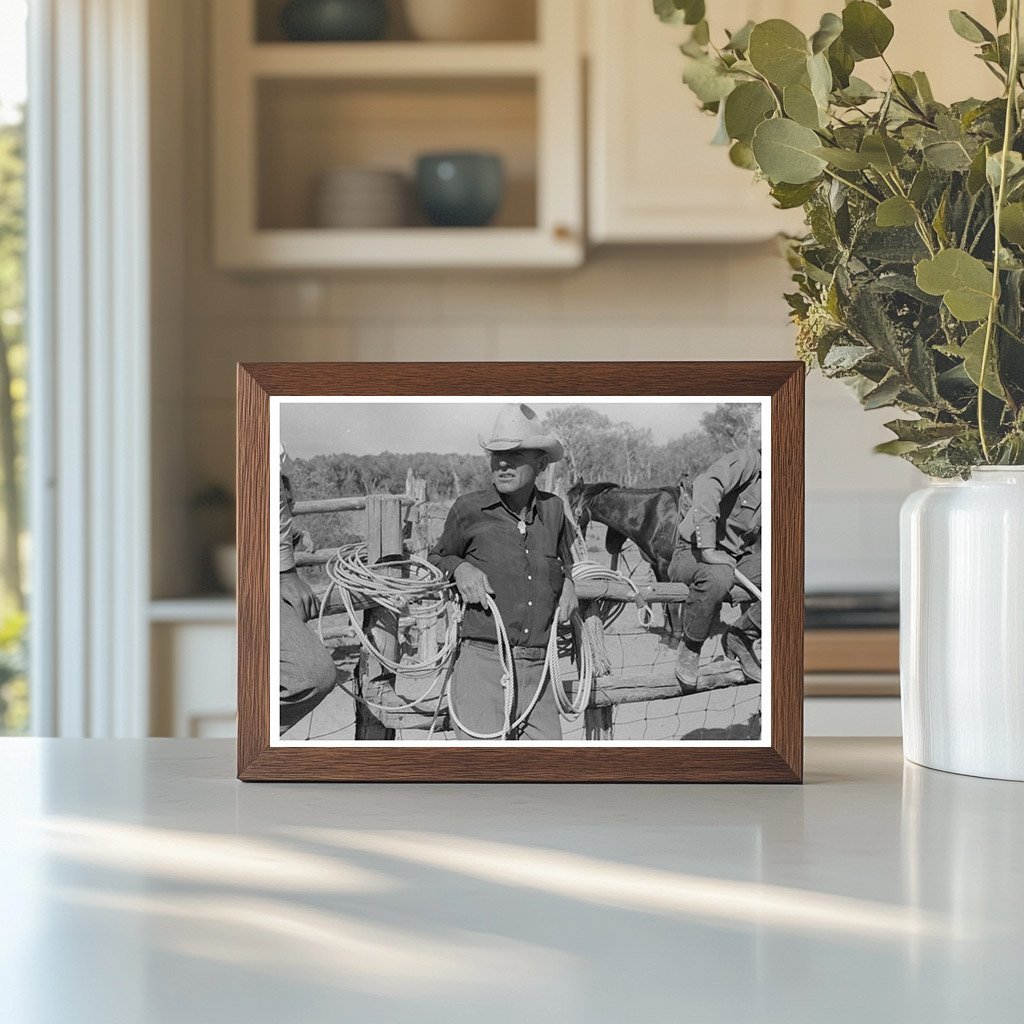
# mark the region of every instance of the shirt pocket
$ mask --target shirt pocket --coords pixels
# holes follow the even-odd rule
[[[731,523],[738,532],[744,535],[755,533],[760,529],[761,509],[759,500],[746,497],[737,502],[730,517]]]
[[[549,584],[555,592],[560,593],[562,589],[566,576],[563,564],[561,558],[557,556],[546,556]]]

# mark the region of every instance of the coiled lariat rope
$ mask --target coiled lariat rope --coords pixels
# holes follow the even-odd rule
[[[568,500],[562,500],[566,518],[573,528],[574,536],[571,546],[574,562],[572,570],[573,582],[583,579],[623,583],[631,590],[636,607],[640,625],[645,629],[650,628],[653,618],[653,610],[644,598],[635,582],[628,576],[590,559],[584,535]]]
[[[458,637],[458,626],[465,608],[454,586],[435,566],[415,555],[369,566],[365,544],[342,546],[326,563],[325,570],[330,582],[319,607],[318,631],[321,642],[327,644],[323,634],[324,613],[332,593],[337,590],[362,648],[395,675],[417,675],[432,671],[435,677],[420,695],[404,704],[380,705],[343,686],[352,697],[378,713],[419,709],[443,680],[429,736],[433,734],[441,702],[447,693],[449,714],[455,726],[474,739],[506,739],[525,724],[549,681],[559,710],[566,719],[575,720],[588,706],[593,685],[593,654],[584,630],[580,629],[580,681],[574,698],[568,695],[563,684],[557,646],[557,624],[552,622],[541,678],[529,704],[513,722],[515,691],[514,650],[498,607],[489,594],[485,597],[495,623],[502,676],[504,718],[502,731],[487,734],[470,729],[458,718],[450,686]],[[353,597],[359,595],[398,615],[435,621],[443,614],[447,616],[445,639],[435,654],[418,663],[402,663],[385,656],[358,623]],[[403,577],[388,575],[388,570],[407,565],[412,575]]]

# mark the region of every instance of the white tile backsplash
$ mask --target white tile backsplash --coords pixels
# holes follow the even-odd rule
[[[216,273],[202,260],[190,270],[186,323],[191,370],[187,379],[187,446],[196,484],[232,477],[234,363],[249,360],[428,360],[793,359],[793,334],[781,295],[788,286],[787,268],[771,247],[710,246],[601,252],[583,268],[569,272],[397,272],[251,279]],[[842,384],[811,375],[807,381],[807,581],[809,589],[890,588],[897,584],[898,509],[905,495],[920,483],[915,470],[899,460],[872,454],[872,446],[886,437],[887,410],[867,415]]]

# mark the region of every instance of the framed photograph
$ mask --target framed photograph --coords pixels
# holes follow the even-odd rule
[[[238,772],[240,780],[374,781],[801,782],[802,776],[803,624],[803,365],[797,362],[504,363],[325,363],[245,364],[238,367]]]

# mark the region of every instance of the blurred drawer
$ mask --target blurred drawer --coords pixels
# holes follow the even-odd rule
[[[868,673],[899,674],[899,634],[897,629],[813,629],[805,631],[804,662],[805,673]]]

